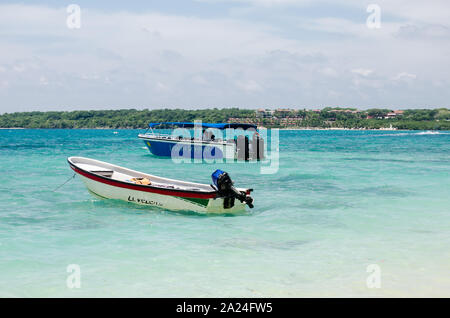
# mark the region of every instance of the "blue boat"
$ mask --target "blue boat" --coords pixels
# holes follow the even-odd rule
[[[217,159],[248,160],[260,160],[264,158],[264,141],[259,134],[256,125],[244,123],[204,123],[182,122],[162,122],[158,123],[150,123],[146,132],[137,136],[143,141],[153,155],[162,157],[198,159],[207,159],[212,160]],[[165,129],[169,128],[173,131],[170,134],[158,132],[159,128]]]

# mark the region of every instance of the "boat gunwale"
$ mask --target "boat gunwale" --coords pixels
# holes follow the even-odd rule
[[[232,146],[235,144],[230,142],[224,141],[220,142],[216,141],[201,140],[195,139],[194,140],[190,139],[183,139],[161,138],[157,138],[160,136],[144,134],[139,134],[138,137],[139,139],[148,140],[153,140],[163,142],[172,142],[183,143],[191,145],[198,145],[205,144],[217,146],[225,146],[229,145]]]
[[[212,191],[208,192],[204,191],[187,190],[175,189],[167,189],[160,187],[156,187],[151,185],[147,185],[133,184],[129,182],[119,180],[106,177],[100,175],[84,169],[76,165],[76,163],[71,162],[70,158],[79,158],[97,161],[96,160],[82,157],[69,157],[67,160],[71,168],[77,173],[92,180],[109,185],[138,191],[154,193],[163,195],[167,195],[177,197],[197,198],[208,199],[214,199],[219,197],[217,191]],[[145,175],[144,173],[137,171],[135,172]],[[108,163],[107,164],[114,166],[116,166]],[[124,167],[117,166],[117,167],[124,168]]]

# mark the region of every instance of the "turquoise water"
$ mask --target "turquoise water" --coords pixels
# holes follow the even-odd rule
[[[450,296],[450,133],[359,131],[280,131],[280,169],[275,175],[260,174],[259,165],[246,163],[213,165],[191,164],[173,164],[170,160],[154,158],[137,138],[137,130],[81,130],[0,130],[0,296],[38,296],[42,297],[121,296],[259,297],[348,296]],[[203,216],[192,213],[177,213],[95,198],[90,195],[78,176],[53,193],[55,188],[73,175],[65,160],[72,155],[90,157],[158,175],[206,183],[210,183],[210,175],[216,167],[228,171],[238,186],[254,187],[255,208],[248,213],[236,216]],[[68,264],[79,264],[81,271],[81,288],[69,289],[66,284]],[[381,288],[367,288],[368,264],[377,264],[381,271]]]

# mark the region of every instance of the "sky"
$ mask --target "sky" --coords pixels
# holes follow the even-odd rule
[[[217,107],[264,108],[291,108],[356,107],[362,109],[377,107],[396,109],[450,107],[450,2],[446,0],[249,0],[83,1],[29,1],[13,2],[0,0],[0,113],[22,111],[109,109],[133,108],[138,109],[182,108],[193,109]],[[80,6],[79,28],[70,28],[76,20],[68,7],[71,3]],[[374,11],[367,8],[374,3],[380,11],[379,20],[373,18]]]

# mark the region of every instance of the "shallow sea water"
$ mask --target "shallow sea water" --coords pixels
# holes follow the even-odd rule
[[[171,160],[153,157],[137,137],[139,130],[0,130],[0,296],[79,297],[85,296],[102,297],[142,296],[155,297],[260,297],[355,296],[366,297],[389,296],[450,296],[450,132],[350,131],[280,131],[280,167],[276,174],[260,174],[260,164],[246,163],[224,164],[174,164]],[[254,188],[255,208],[238,216],[204,216],[189,212],[178,213],[93,197],[77,177],[56,191],[52,191],[73,174],[66,161],[67,156],[84,156],[171,178],[210,183],[210,175],[217,167],[229,172],[236,185]],[[66,284],[68,264],[79,264],[81,271],[81,289],[69,289]],[[369,264],[377,264],[381,271],[381,288],[367,288],[366,281],[370,274],[366,270]]]

